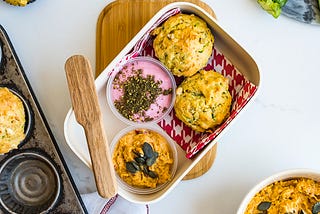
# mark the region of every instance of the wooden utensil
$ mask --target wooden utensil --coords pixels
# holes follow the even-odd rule
[[[84,128],[90,155],[92,164],[92,167],[98,192],[101,197],[105,198],[109,198],[113,196],[117,193],[117,185],[109,147],[103,125],[102,116],[99,105],[93,75],[89,61],[84,56],[76,55],[67,59],[65,66],[67,80],[72,102],[72,104],[76,119]]]

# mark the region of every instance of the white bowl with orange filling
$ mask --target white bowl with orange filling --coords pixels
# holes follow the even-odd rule
[[[121,131],[113,140],[111,144],[112,158],[116,173],[119,185],[128,191],[139,194],[148,194],[156,192],[164,188],[172,179],[177,168],[177,151],[174,142],[160,129],[155,128],[155,127],[139,126],[132,127],[130,126]]]
[[[258,214],[262,213],[275,214],[281,213],[300,214],[315,214],[320,213],[320,172],[309,169],[291,169],[273,175],[265,179],[259,183],[246,195],[239,208],[236,214]]]

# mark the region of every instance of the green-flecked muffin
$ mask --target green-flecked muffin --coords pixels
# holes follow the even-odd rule
[[[13,149],[17,148],[18,144],[25,138],[24,130],[25,122],[25,114],[24,107],[22,101],[5,87],[0,87],[0,154],[6,153]]]
[[[36,0],[3,0],[7,3],[15,6],[25,6],[30,3],[34,2]]]
[[[208,71],[202,70],[194,75],[185,79],[179,86],[176,91],[176,98],[174,108],[176,116],[188,126],[194,130],[200,132],[211,132],[227,118],[230,114],[230,110],[232,98],[228,90],[228,79],[222,75],[212,70]]]
[[[214,38],[211,31],[207,26],[206,22],[194,15],[182,14],[178,14],[171,17],[160,26],[152,31],[152,33],[155,37],[153,45],[156,57],[176,76],[191,76],[206,66],[213,50]]]

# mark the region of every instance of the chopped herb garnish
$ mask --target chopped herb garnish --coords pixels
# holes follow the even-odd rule
[[[172,88],[166,89],[161,88],[162,80],[155,80],[155,77],[152,75],[142,76],[143,69],[134,69],[133,67],[131,71],[133,75],[125,79],[125,68],[118,73],[114,79],[113,88],[121,90],[123,94],[118,100],[115,100],[114,104],[117,110],[126,118],[133,121],[137,118],[142,119],[143,122],[149,121],[153,121],[153,118],[146,116],[145,113],[150,107],[151,105],[155,103],[157,98],[161,95],[167,95],[172,94]]]

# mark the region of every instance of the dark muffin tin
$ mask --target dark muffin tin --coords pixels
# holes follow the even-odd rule
[[[34,149],[30,149],[26,150],[21,150],[15,154],[9,156],[1,162],[0,173],[0,204],[3,209],[15,213],[41,213],[53,210],[58,203],[60,199],[62,191],[61,181],[61,177],[57,169],[58,169],[57,165],[45,153],[40,150]]]
[[[19,144],[18,148],[0,156],[0,213],[57,213],[61,214],[66,213],[87,213],[78,191],[74,183],[61,153],[38,102],[35,96],[7,34],[0,24],[0,87],[6,87],[23,101],[26,113],[26,123],[25,130],[26,138]]]

